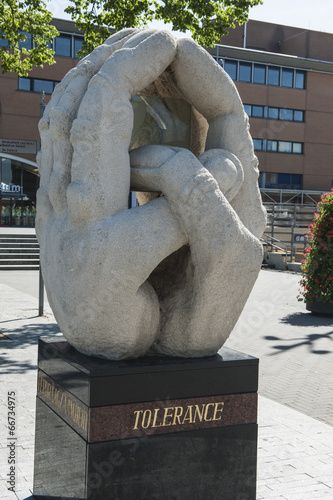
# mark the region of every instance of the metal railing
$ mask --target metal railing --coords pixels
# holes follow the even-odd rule
[[[267,203],[280,204],[280,205],[294,203],[292,204],[305,205],[310,205],[315,206],[320,200],[321,195],[325,193],[325,191],[296,190],[279,189],[265,188],[259,188],[262,196],[263,203]]]
[[[290,262],[294,262],[297,249],[296,245],[286,243],[276,238],[275,238],[268,234],[264,233],[262,238],[261,239],[262,242],[266,244],[267,250],[268,251],[273,251],[273,249],[285,253]]]
[[[274,249],[285,251],[289,259],[301,261],[303,258],[304,251],[307,241],[308,228],[313,220],[316,209],[316,205],[302,205],[294,204],[290,205],[280,204],[264,204],[267,211],[268,219],[267,225],[264,236],[268,252],[276,250]]]

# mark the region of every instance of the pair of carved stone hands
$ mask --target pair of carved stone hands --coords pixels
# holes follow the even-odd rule
[[[115,34],[78,64],[57,87],[40,123],[42,147],[38,160],[41,174],[36,229],[41,248],[41,262],[49,301],[63,334],[73,346],[84,353],[115,359],[140,356],[150,351],[179,356],[197,356],[214,354],[227,339],[247,299],[260,269],[261,247],[258,239],[266,223],[257,183],[258,173],[246,116],[234,85],[225,73],[204,50],[189,39],[176,40],[169,32],[150,30],[141,31],[128,29]],[[184,97],[207,119],[209,126],[205,152],[198,159],[188,150],[159,146],[149,146],[128,152],[133,124],[133,112],[130,99],[161,75],[170,64],[178,88]],[[160,191],[165,195],[130,211],[127,207],[130,185],[137,190]]]

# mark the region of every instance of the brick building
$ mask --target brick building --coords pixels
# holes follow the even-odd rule
[[[222,64],[237,86],[246,111],[250,117],[250,129],[259,163],[260,173],[260,185],[267,188],[328,191],[333,185],[333,34],[250,20],[246,25],[231,31],[229,35],[222,38],[220,45],[208,51]]]
[[[235,82],[250,118],[250,128],[259,162],[261,188],[326,191],[333,187],[333,34],[320,32],[256,21],[250,21],[245,25],[229,32],[215,48],[208,49],[212,56],[222,65]],[[30,73],[28,78],[21,78],[12,72],[0,77],[0,225],[33,225],[38,177],[35,161],[39,145],[38,125],[41,109],[41,90],[45,91],[47,103],[56,84],[78,61],[76,54],[82,43],[82,36],[71,21],[53,20],[60,34],[54,41],[56,64],[35,69]],[[29,46],[29,38],[25,43]]]
[[[75,28],[74,23],[63,20],[53,20],[60,34],[54,41],[54,45],[56,65],[46,65],[42,68],[37,68],[30,72],[28,78],[21,78],[14,73],[0,74],[0,226],[34,225],[36,201],[36,192],[39,181],[36,163],[36,155],[39,148],[39,135],[37,127],[41,112],[41,91],[45,91],[45,103],[48,102],[55,86],[64,76],[67,72],[77,64],[78,59],[75,55],[82,45],[83,37]],[[28,37],[25,43],[26,47],[31,48],[31,41]]]

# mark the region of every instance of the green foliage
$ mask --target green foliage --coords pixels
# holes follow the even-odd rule
[[[260,0],[132,0],[70,0],[71,5],[64,10],[70,13],[78,28],[84,32],[84,43],[79,55],[83,56],[105,41],[110,35],[111,29],[119,30],[129,27],[144,27],[153,20],[163,20],[171,25],[172,30],[183,32],[190,31],[193,39],[202,45],[212,45],[219,42],[221,37],[228,33],[228,29],[234,28],[236,23],[242,24],[247,21],[250,8],[263,2]],[[8,40],[8,46],[0,46],[0,55],[3,73],[10,71],[16,72],[20,76],[26,76],[33,66],[41,66],[45,63],[54,64],[54,51],[47,46],[58,33],[56,29],[49,24],[53,15],[48,11],[44,0],[0,0],[0,40]],[[34,44],[32,49],[27,49],[21,44],[27,40],[26,33],[31,33]]]
[[[85,34],[85,39],[81,55],[88,53],[96,46],[102,43],[109,36],[111,27],[117,31],[127,27],[143,27],[153,20],[163,20],[171,25],[172,30],[183,32],[190,31],[193,39],[202,45],[213,45],[220,41],[221,36],[227,34],[229,28],[234,28],[236,23],[242,24],[247,21],[250,7],[261,4],[263,0],[226,0],[222,1],[206,0],[99,0],[92,1],[86,0],[70,0],[72,5],[65,9],[66,13],[70,13],[78,28],[82,29]]]
[[[33,66],[38,66],[43,67],[44,63],[54,64],[54,59],[53,57],[54,51],[48,47],[48,42],[52,42],[52,38],[58,35],[57,29],[49,24],[52,19],[52,15],[46,8],[46,4],[41,0],[24,0],[20,1],[10,0],[0,0],[0,40],[6,40],[8,44],[0,47],[0,52],[2,72],[5,73],[10,71],[15,72],[20,76],[26,76]],[[33,48],[29,49],[25,48],[23,44],[27,39],[27,33],[30,33],[34,43]]]
[[[303,262],[303,275],[300,283],[301,287],[301,291],[298,297],[300,301],[311,302],[318,300],[324,303],[333,303],[333,188],[330,193],[327,193],[321,197],[321,201],[318,205],[317,213],[314,214],[314,221],[309,227],[308,240],[310,245],[305,250],[305,258]]]

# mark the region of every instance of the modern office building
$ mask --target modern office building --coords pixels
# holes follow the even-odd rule
[[[261,187],[289,190],[310,190],[327,191],[333,187],[333,34],[250,20],[246,25],[231,30],[229,35],[222,38],[220,45],[208,50],[224,68],[235,82],[250,119],[250,129],[259,163]]]
[[[0,226],[10,226],[33,225],[36,209],[36,192],[38,187],[39,179],[36,163],[36,155],[40,145],[37,125],[44,107],[49,100],[55,86],[78,61],[76,54],[82,45],[83,37],[75,28],[73,22],[60,20],[53,20],[60,34],[54,41],[54,46],[56,63],[52,65],[46,65],[42,68],[37,68],[31,71],[28,78],[19,77],[14,73],[0,74]],[[31,48],[31,40],[29,36],[24,44],[27,48]],[[45,92],[44,104],[41,97],[41,91]]]
[[[245,25],[234,29],[214,48],[207,49],[224,68],[235,82],[250,119],[250,129],[259,163],[261,187],[287,190],[328,191],[333,184],[333,34],[255,21],[250,21]],[[37,190],[39,180],[36,165],[36,154],[39,148],[39,138],[37,126],[43,107],[41,92],[45,92],[46,104],[55,86],[78,61],[76,54],[81,47],[83,37],[71,21],[53,20],[60,34],[54,41],[56,64],[35,69],[25,78],[18,77],[15,73],[0,75],[0,225],[33,225]],[[31,42],[28,37],[25,43],[28,47]]]

